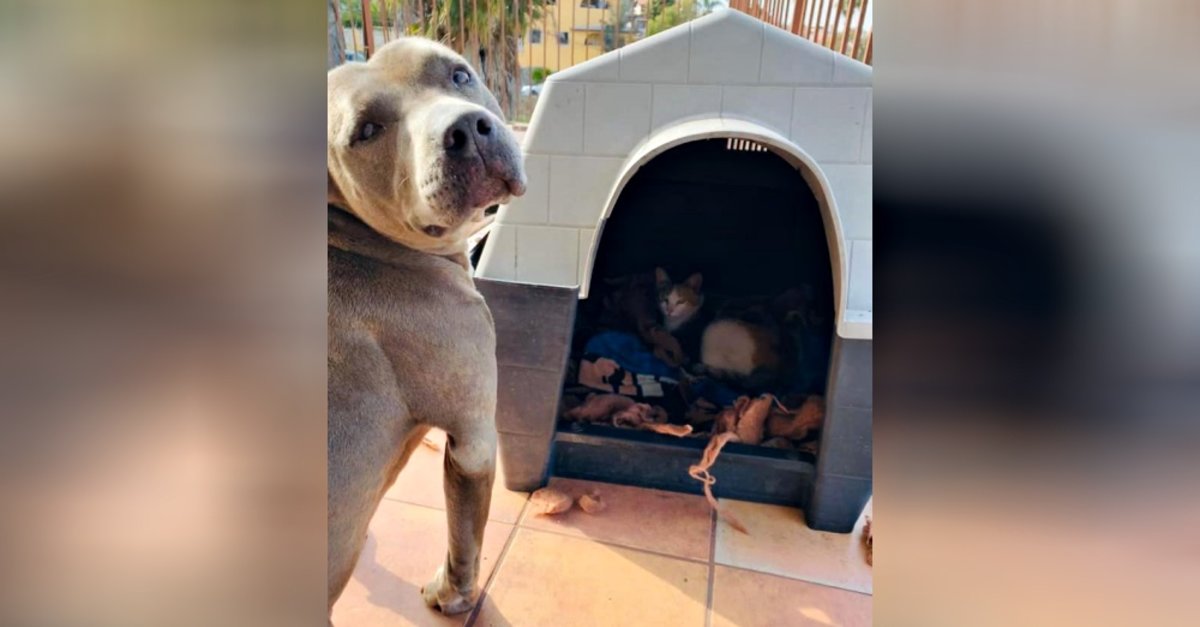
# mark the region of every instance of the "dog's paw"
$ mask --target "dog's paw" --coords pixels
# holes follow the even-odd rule
[[[444,567],[439,567],[434,579],[420,590],[426,604],[446,615],[460,614],[469,610],[473,607],[475,599],[462,594],[451,587],[445,576]]]

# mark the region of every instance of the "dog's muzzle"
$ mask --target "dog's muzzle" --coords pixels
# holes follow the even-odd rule
[[[442,133],[442,145],[448,178],[464,184],[467,198],[460,199],[467,205],[459,209],[475,209],[498,203],[506,197],[523,195],[526,187],[519,151],[511,134],[497,118],[484,109],[460,114]]]

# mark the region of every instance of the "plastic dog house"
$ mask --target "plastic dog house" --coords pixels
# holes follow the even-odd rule
[[[550,76],[545,85],[525,139],[528,193],[500,210],[479,261],[475,276],[496,317],[501,375],[498,420],[506,481],[511,489],[528,489],[543,484],[553,465],[556,415],[577,299],[586,299],[606,226],[627,185],[643,167],[670,150],[709,139],[771,152],[789,165],[809,187],[825,233],[835,325],[826,396],[827,416],[816,464],[800,470],[781,492],[748,497],[801,505],[812,527],[848,532],[871,493],[872,187],[872,68],[734,10],[721,10]]]

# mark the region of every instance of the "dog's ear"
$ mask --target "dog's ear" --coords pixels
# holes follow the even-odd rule
[[[349,209],[348,205],[343,194],[331,174],[327,172],[327,204],[333,205],[345,209]]]

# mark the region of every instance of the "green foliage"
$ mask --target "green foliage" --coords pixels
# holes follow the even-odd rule
[[[478,72],[508,114],[514,116],[524,115],[520,108],[525,99],[519,98],[520,75],[519,41],[531,24],[543,21],[544,8],[555,0],[437,0],[370,0],[371,17],[374,27],[385,31],[384,40],[375,43],[381,46],[395,35],[423,36],[440,42],[459,52]],[[340,7],[343,26],[359,30],[363,29],[362,0],[336,0]],[[543,81],[547,74],[538,76]],[[557,0],[561,2],[579,0]]]
[[[546,78],[552,74],[553,72],[544,67],[533,67],[531,70],[531,80],[533,84],[539,84],[544,82]]]
[[[658,2],[653,2],[648,5],[648,12],[647,19],[652,20],[662,14],[664,10],[674,6],[678,0],[661,0]]]
[[[406,34],[431,36],[436,39],[457,38],[460,31],[465,30],[467,34],[483,34],[489,27],[497,30],[502,20],[507,32],[514,27],[523,33],[530,20],[541,20],[543,8],[549,0],[447,0],[437,3],[436,10],[432,0],[424,2],[424,19],[428,32],[422,31],[418,25],[409,25],[405,30]],[[421,7],[417,0],[370,0],[372,22],[378,28],[385,28],[394,25],[400,12],[415,17]],[[359,28],[363,27],[362,0],[339,0],[343,27]],[[448,34],[454,30],[453,38]],[[461,5],[461,25],[460,20],[460,1]]]
[[[649,36],[687,22],[702,14],[695,0],[677,0],[670,4],[665,4],[649,21],[647,25],[647,35]]]
[[[351,28],[362,28],[363,22],[362,4],[360,0],[339,0],[341,15],[343,26]],[[374,24],[379,25],[383,24],[380,9],[377,2],[372,2],[371,7],[371,16]]]
[[[442,41],[458,49],[463,42],[458,41],[464,37],[468,40],[485,41],[497,36],[503,28],[506,37],[518,35],[525,32],[531,22],[542,19],[544,7],[550,0],[447,0],[438,4],[435,13],[431,2],[427,2],[425,8],[426,14],[424,22],[428,27],[424,35]]]

